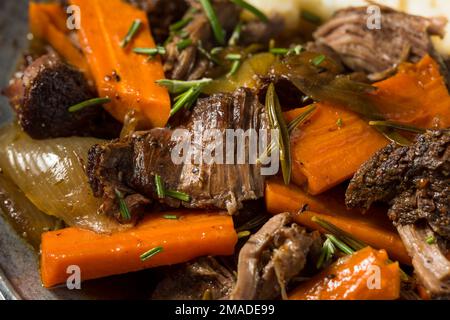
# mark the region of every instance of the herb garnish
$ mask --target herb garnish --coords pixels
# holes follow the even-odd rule
[[[434,236],[430,236],[426,238],[426,243],[430,245],[431,245],[436,243],[436,238]]]
[[[298,55],[305,49],[300,45],[296,45],[295,47],[291,48],[269,48],[269,52],[275,55],[291,55],[296,54],[294,55]]]
[[[284,182],[287,186],[290,183],[292,167],[291,159],[290,140],[290,135],[282,113],[281,106],[278,97],[276,93],[274,84],[272,82],[268,88],[266,96],[265,106],[271,129],[275,129],[279,131],[279,140],[278,142],[282,172]]]
[[[324,62],[326,58],[325,55],[321,54],[322,55],[318,55],[311,60],[311,62],[314,66],[318,67]]]
[[[250,12],[260,19],[262,21],[266,23],[270,22],[269,21],[268,17],[261,11],[260,10],[249,3],[243,0],[231,0],[231,2],[232,2],[244,9]]]
[[[166,54],[166,50],[165,47],[161,46],[158,46],[154,48],[134,48],[133,51],[134,53],[146,55],[153,57],[157,55],[164,55]]]
[[[193,19],[193,17],[186,17],[173,24],[169,26],[170,31],[174,32],[178,31],[182,29],[190,23]]]
[[[162,182],[161,176],[157,174],[156,174],[154,178],[155,180],[156,192],[158,196],[159,199],[164,199],[165,197],[169,197],[175,199],[186,202],[190,202],[190,196],[187,194],[182,192],[170,190],[166,190]]]
[[[310,106],[305,108],[305,111],[298,116],[288,124],[288,131],[290,135],[291,135],[294,130],[301,124],[305,122],[312,114],[317,108],[314,104]],[[266,159],[276,146],[273,142],[269,147],[267,147],[263,154],[257,159],[257,163],[262,163],[264,159]]]
[[[229,40],[229,46],[236,46],[240,38],[241,33],[243,24],[242,22],[239,22],[236,26]]]
[[[162,182],[161,176],[156,174],[155,177],[155,181],[156,191],[159,199],[161,199],[165,198],[165,191]]]
[[[180,41],[176,44],[178,50],[181,51],[185,49],[191,45],[193,44],[192,39],[188,38],[186,39],[184,39]]]
[[[329,222],[319,218],[314,215],[310,220],[316,223],[325,230],[331,234],[335,238],[334,240],[338,239],[340,244],[344,244],[346,249],[349,253],[351,250],[355,252],[363,249],[369,245],[361,241],[356,239],[348,233],[342,230],[333,224]],[[409,282],[409,276],[400,268],[401,277],[402,281]],[[330,241],[334,241],[331,239],[327,236]],[[392,262],[391,259],[387,261]]]
[[[120,42],[120,46],[123,48],[125,48],[127,46],[137,33],[142,24],[142,23],[139,19],[135,19],[137,20],[134,20],[130,27],[130,28],[124,39]]]
[[[377,127],[381,127],[397,129],[400,130],[415,133],[425,133],[427,129],[424,129],[413,126],[403,124],[390,121],[371,121],[370,120],[369,125]]]
[[[334,245],[331,241],[331,240],[327,238],[323,244],[323,245],[320,256],[318,260],[316,265],[317,269],[321,269],[323,266],[328,264],[336,253],[336,249]]]
[[[225,43],[225,32],[221,25],[219,21],[216,13],[210,1],[211,0],[199,0],[210,23],[214,34],[215,38],[219,44],[224,45]]]
[[[109,98],[94,98],[79,103],[68,108],[68,111],[71,112],[76,112],[81,110],[87,107],[99,105],[111,102],[111,99]]]
[[[127,221],[131,219],[131,215],[129,211],[128,207],[124,199],[124,197],[122,193],[117,189],[115,189],[115,193],[117,198],[119,202],[119,209],[122,219]]]
[[[202,41],[199,41],[197,47],[200,53],[204,56],[209,60],[217,65],[222,65],[222,64],[219,59],[215,57],[215,56],[212,52],[208,52],[204,47],[203,48]]]
[[[207,85],[212,82],[212,79],[208,78],[204,78],[200,80],[186,81],[176,80],[164,79],[156,81],[156,83],[167,88],[171,94],[179,94],[185,92],[189,89],[196,86],[203,86]]]
[[[340,128],[342,128],[343,124],[343,122],[342,118],[338,118],[337,122],[336,120],[336,125]]]
[[[247,230],[245,231],[238,232],[237,237],[238,235],[238,239],[246,238],[250,236],[251,234],[251,232]]]
[[[149,259],[157,254],[162,252],[163,251],[163,247],[159,246],[151,249],[140,256],[140,260],[143,262]]]
[[[164,220],[165,219],[172,220],[178,220],[179,218],[178,216],[174,215],[163,215]]]

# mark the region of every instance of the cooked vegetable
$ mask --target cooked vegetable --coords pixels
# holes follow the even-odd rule
[[[62,225],[61,220],[47,215],[34,206],[21,190],[7,177],[5,173],[0,173],[0,213],[5,216],[7,221],[11,223],[16,232],[24,238],[28,243],[32,245],[34,249],[39,250],[42,233],[50,230],[54,230],[58,228]]]
[[[373,212],[363,215],[357,211],[347,211],[344,204],[336,200],[336,196],[332,194],[327,194],[319,196],[312,196],[292,185],[286,187],[281,181],[271,180],[266,184],[266,202],[267,210],[273,214],[278,214],[286,211],[296,213],[305,207],[308,211],[298,213],[295,217],[296,222],[323,233],[328,233],[311,219],[315,216],[334,225],[373,247],[387,250],[392,259],[399,260],[400,262],[410,264],[411,261],[401,240],[396,231],[391,226],[387,217],[386,213],[377,212]],[[314,212],[320,212],[320,215]]]
[[[96,143],[101,143],[102,140],[90,138],[64,138],[48,140],[33,140],[23,132],[16,125],[8,125],[0,131],[0,149],[4,151],[0,155],[0,167],[7,172],[11,179],[37,208],[45,213],[63,219],[67,225],[90,229],[99,232],[112,232],[126,228],[104,216],[98,215],[97,211],[101,204],[101,200],[94,197],[90,188],[81,162],[85,162],[89,148]]]
[[[166,265],[171,265],[188,261],[200,256],[213,255],[232,255],[237,239],[237,235],[234,229],[232,218],[226,214],[216,213],[198,213],[186,211],[173,212],[180,218],[176,220],[163,218],[170,213],[149,215],[133,229],[111,235],[101,235],[90,231],[74,228],[69,228],[43,234],[42,239],[41,274],[44,286],[48,288],[65,282],[68,276],[66,272],[68,266],[75,265],[80,267],[82,280],[86,280]],[[147,253],[144,257],[151,255],[149,249],[164,248],[141,262],[141,256]]]
[[[296,289],[290,296],[290,300],[394,300],[400,298],[400,271],[398,263],[389,263],[387,255],[384,250],[378,251],[368,247],[351,255],[342,258],[318,275],[306,282]]]
[[[293,163],[293,181],[300,186],[307,182],[309,192],[313,194],[319,194],[352,177],[356,170],[377,151],[386,146],[388,142],[355,113],[330,103],[317,103],[317,110],[309,122],[301,127],[301,134],[291,138]],[[374,101],[382,115],[400,125],[404,125],[408,127],[425,128],[439,127],[446,128],[450,126],[450,98],[444,81],[440,75],[438,65],[428,56],[415,65],[406,64],[401,67],[399,73],[393,77],[382,82],[375,84],[380,89],[370,93],[370,99]],[[289,121],[299,114],[300,110],[295,110],[287,113],[285,118]],[[336,125],[339,118],[342,126]],[[369,110],[359,112],[371,114]]]
[[[155,81],[164,78],[163,68],[159,59],[148,60],[145,56],[134,53],[131,47],[144,48],[152,48],[156,47],[150,32],[146,13],[121,0],[113,0],[106,2],[99,0],[70,0],[72,4],[79,6],[82,13],[80,36],[81,46],[91,69],[100,96],[112,99],[111,103],[106,105],[106,109],[118,120],[123,122],[128,110],[136,110],[140,121],[140,128],[159,127],[165,126],[169,116],[170,108],[170,102],[167,90],[157,85]],[[138,20],[141,22],[138,30],[129,39],[129,43],[125,48],[121,48],[121,42],[133,23]]]
[[[67,17],[61,5],[59,4],[49,4],[30,2],[29,7],[29,16],[30,30],[33,35],[38,38],[43,39],[49,43],[53,48],[71,64],[83,72],[89,77],[89,67],[85,58],[83,55],[73,44],[66,33],[68,30],[65,24]]]
[[[268,53],[258,53],[242,62],[236,73],[230,77],[223,77],[213,81],[202,90],[206,94],[210,94],[222,92],[233,92],[241,87],[256,89],[258,86],[259,81],[257,76],[266,75],[275,60],[275,55]]]
[[[318,103],[316,110],[308,122],[298,127],[301,134],[292,133],[291,139],[293,182],[300,186],[307,182],[308,191],[312,194],[319,194],[352,177],[358,168],[377,151],[385,146],[388,142],[355,113],[326,103]],[[303,109],[298,109],[285,113],[286,119],[291,122]],[[340,127],[336,123],[340,119],[344,125]]]
[[[327,232],[311,219],[315,216],[323,220],[331,223],[346,232],[374,247],[387,250],[392,258],[406,264],[411,264],[411,260],[408,255],[406,250],[398,234],[389,229],[387,230],[367,222],[361,220],[344,217],[340,217],[317,214],[313,212],[304,212],[296,216],[296,221],[301,224],[322,232],[325,233]]]
[[[443,77],[440,72],[439,65],[428,55],[416,64],[406,63],[400,65],[398,73],[394,76],[385,80],[374,84],[379,89],[373,93],[374,99],[381,113],[385,115],[387,119],[399,123],[426,129],[433,128],[446,128],[450,127],[450,96]]]

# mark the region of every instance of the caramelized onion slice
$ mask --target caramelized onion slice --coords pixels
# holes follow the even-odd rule
[[[118,231],[127,228],[110,218],[97,213],[102,201],[94,197],[88,182],[82,163],[86,161],[88,151],[91,146],[102,141],[97,139],[72,137],[47,140],[33,140],[15,125],[11,124],[0,130],[0,166],[17,186],[22,190],[27,197],[38,209],[47,214],[61,219],[68,225],[92,230],[101,233],[108,233]]]

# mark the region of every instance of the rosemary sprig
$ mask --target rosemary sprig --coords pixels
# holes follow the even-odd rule
[[[216,13],[210,1],[211,0],[199,0],[210,23],[214,34],[215,38],[220,45],[224,45],[225,43],[225,32],[221,25],[219,21]]]
[[[164,79],[156,81],[156,83],[167,88],[171,94],[179,94],[185,92],[191,88],[197,86],[205,86],[211,83],[213,80],[209,78],[203,78],[203,79],[191,81],[172,80],[168,79]]]
[[[323,266],[328,264],[336,253],[336,249],[333,243],[330,239],[327,238],[323,244],[322,250],[316,265],[317,269],[321,269]]]
[[[239,22],[236,26],[228,42],[229,46],[236,46],[240,38],[240,37],[242,30],[243,23],[241,22]]]
[[[383,127],[396,129],[409,132],[422,134],[421,133],[426,133],[426,129],[424,129],[413,126],[402,124],[391,121],[371,121],[370,120],[369,125],[377,127]]]
[[[111,99],[109,98],[94,98],[79,103],[68,108],[68,111],[71,112],[76,112],[88,107],[99,105],[111,102]]]
[[[158,46],[154,48],[135,48],[134,47],[133,52],[137,54],[148,55],[150,59],[156,56],[156,55],[160,55],[162,56],[167,54],[165,47],[161,46]]]
[[[123,48],[125,48],[131,41],[134,38],[142,24],[142,23],[139,19],[135,19],[137,20],[134,20],[129,29],[124,39],[120,42],[120,46]]]
[[[291,135],[294,130],[301,124],[305,122],[312,114],[317,108],[314,104],[310,106],[305,108],[306,110],[289,123],[288,126],[289,135]],[[258,157],[257,163],[262,163],[269,155],[272,152],[276,145],[277,144],[273,143],[271,145],[266,148],[266,149],[259,158]]]
[[[163,251],[163,247],[159,246],[154,248],[153,248],[148,251],[144,253],[140,256],[140,260],[143,262],[151,258],[157,254],[161,253]]]
[[[131,215],[129,211],[128,207],[124,199],[124,197],[122,193],[119,190],[115,189],[115,193],[117,198],[119,202],[119,209],[122,219],[126,221],[131,220]]]
[[[355,239],[353,236],[337,227],[333,224],[329,222],[319,218],[314,215],[311,220],[316,223],[325,230],[333,235],[335,239],[339,239],[341,243],[345,244],[349,248],[355,252],[363,249],[368,246],[367,244],[362,241]],[[408,282],[410,280],[408,275],[401,268],[400,270],[402,281]],[[392,263],[392,260],[388,260],[388,262]],[[332,241],[334,240],[329,239]]]
[[[193,19],[193,17],[187,17],[185,18],[184,18],[171,25],[170,25],[169,29],[171,32],[175,32],[179,31],[189,24]]]
[[[290,183],[291,175],[291,160],[290,139],[290,135],[282,113],[281,108],[278,97],[276,93],[274,84],[272,82],[269,86],[266,96],[265,106],[271,128],[279,131],[279,139],[278,143],[279,147],[279,152],[283,178],[285,184],[287,185]]]
[[[191,45],[193,44],[192,39],[188,38],[186,39],[184,39],[180,41],[176,44],[178,50],[181,51],[185,49]]]
[[[350,255],[354,253],[355,251],[342,241],[336,237],[330,234],[326,234],[327,239],[331,241],[333,244],[343,252],[348,255]]]
[[[170,117],[174,116],[177,113],[183,108],[188,109],[192,108],[191,107],[198,98],[201,92],[202,88],[202,86],[198,85],[192,87],[186,91],[187,92],[181,94],[174,99],[175,103],[172,108],[170,112]]]
[[[231,2],[232,2],[244,9],[250,12],[260,19],[262,21],[266,23],[270,22],[269,21],[268,17],[261,11],[260,10],[249,3],[243,0],[231,0]]]

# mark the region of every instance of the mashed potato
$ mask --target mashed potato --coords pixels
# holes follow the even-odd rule
[[[274,13],[278,13],[284,16],[287,22],[288,28],[294,29],[298,26],[301,10],[307,10],[316,14],[324,19],[328,18],[337,10],[345,7],[367,5],[364,0],[274,0],[247,0],[251,3],[258,7],[269,15]],[[379,0],[378,3],[390,6],[398,10],[410,13],[429,17],[436,16],[445,16],[450,20],[450,0]],[[450,24],[446,27],[447,35],[444,40],[436,39],[436,45],[439,51],[450,56]]]

